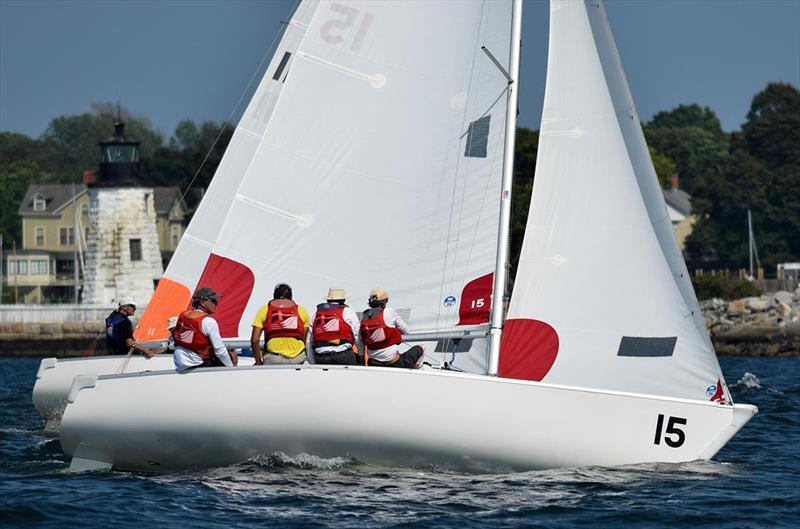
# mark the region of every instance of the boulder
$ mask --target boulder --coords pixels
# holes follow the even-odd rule
[[[794,300],[794,296],[792,293],[785,291],[778,291],[773,294],[773,298],[777,303],[782,304],[791,305]]]
[[[772,305],[772,300],[764,296],[757,298],[753,297],[744,299],[745,305],[750,311],[755,312],[760,312],[767,311]]]
[[[727,309],[727,313],[730,315],[742,315],[747,312],[747,308],[744,300],[733,300],[728,304]]]

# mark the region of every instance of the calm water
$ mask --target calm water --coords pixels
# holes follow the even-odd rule
[[[0,526],[7,527],[251,527],[590,527],[595,528],[638,527],[793,528],[800,527],[800,358],[722,358],[723,368],[736,400],[756,404],[761,412],[710,462],[539,471],[513,474],[467,475],[436,469],[405,469],[372,467],[345,460],[321,460],[312,456],[293,458],[269,455],[231,467],[159,476],[114,472],[71,474],[57,439],[47,438],[41,431],[42,424],[31,403],[31,392],[40,359],[0,358]]]

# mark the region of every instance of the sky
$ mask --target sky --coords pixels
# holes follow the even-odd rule
[[[38,138],[54,117],[89,112],[93,102],[119,101],[133,113],[148,119],[167,139],[182,119],[224,121],[230,116],[237,121],[264,70],[282,28],[281,21],[288,19],[296,0],[173,0],[153,1],[0,0],[0,131],[18,132]],[[725,130],[737,130],[744,121],[753,96],[771,81],[788,82],[800,88],[800,0],[605,0],[606,9],[637,107],[643,120],[682,104],[697,103],[715,110]],[[538,129],[543,98],[547,53],[548,9],[544,0],[525,0],[523,11],[523,38],[518,125]],[[255,74],[256,81],[246,88]]]

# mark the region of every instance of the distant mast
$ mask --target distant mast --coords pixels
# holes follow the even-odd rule
[[[754,256],[757,269],[761,268],[760,260],[758,256],[756,243],[753,231],[751,210],[748,207],[748,238],[749,260],[749,279],[752,280],[756,278],[754,271]]]
[[[84,303],[112,305],[123,295],[132,295],[140,306],[146,305],[154,291],[154,287],[163,272],[156,228],[156,218],[153,188],[143,177],[140,166],[139,142],[125,136],[125,125],[118,113],[113,136],[99,143],[101,152],[97,181],[89,184],[90,204],[90,216],[87,243],[86,273],[84,283]]]

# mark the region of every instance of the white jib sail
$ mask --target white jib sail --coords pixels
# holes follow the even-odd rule
[[[417,2],[321,2],[300,45],[271,118],[239,186],[226,192],[235,194],[213,252],[246,268],[253,274],[254,286],[239,323],[238,335],[247,337],[255,311],[271,298],[273,286],[280,281],[292,285],[295,300],[311,312],[330,287],[344,287],[351,296],[350,305],[364,309],[370,288],[380,286],[389,291],[391,304],[405,316],[413,332],[439,332],[470,328],[487,323],[496,244],[503,148],[506,78],[480,49],[486,45],[507,69],[510,32],[511,2],[443,1]]]
[[[707,400],[723,395],[721,372],[675,242],[636,113],[600,0],[554,0],[551,4],[548,73],[532,202],[501,353],[501,374],[559,384]]]

